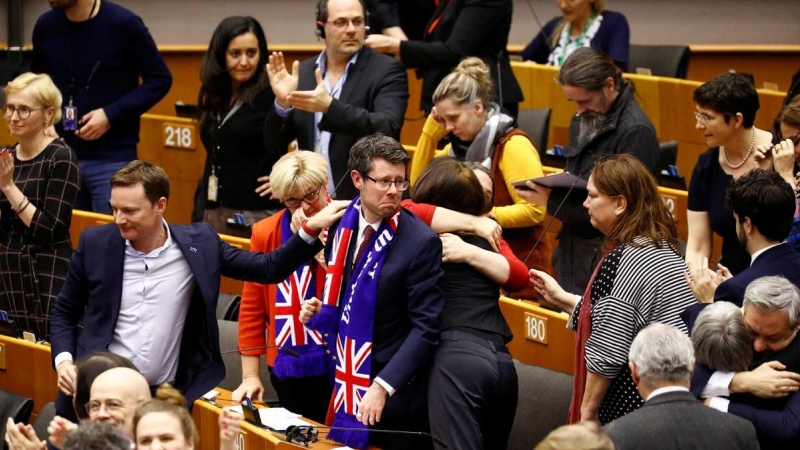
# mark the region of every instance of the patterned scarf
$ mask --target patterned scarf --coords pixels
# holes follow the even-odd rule
[[[335,362],[335,385],[328,417],[333,417],[332,427],[369,429],[356,419],[357,407],[370,385],[372,341],[378,282],[384,261],[398,224],[400,209],[390,218],[383,221],[360,260],[356,264],[346,289],[343,290],[345,269],[353,257],[347,253],[352,239],[356,238],[361,212],[361,199],[356,197],[345,212],[333,240],[321,310],[308,325],[322,332],[336,335]],[[330,430],[327,438],[354,448],[367,448],[369,434],[365,432],[338,430]]]
[[[501,112],[499,106],[495,104],[491,104],[484,127],[476,136],[465,151],[459,147],[458,142],[453,142],[450,152],[450,156],[463,158],[467,161],[472,161],[477,162],[488,168],[492,168],[492,160],[495,147],[495,142],[497,138],[504,136],[513,128],[515,122],[513,118]]]
[[[322,337],[320,333],[305,326],[299,320],[299,311],[304,301],[316,295],[316,277],[317,265],[315,260],[314,263],[305,262],[285,280],[277,286],[275,301],[273,308],[275,336],[275,345],[293,350],[299,354],[298,358],[279,351],[274,363],[273,372],[279,379],[308,377],[323,375],[326,371],[327,360]],[[291,228],[292,215],[287,209],[281,219],[281,241],[284,245],[293,235]]]

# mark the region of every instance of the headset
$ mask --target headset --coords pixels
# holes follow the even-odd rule
[[[315,10],[315,19],[317,23],[316,25],[315,34],[318,40],[325,39],[326,35],[325,33],[324,24],[319,20],[320,14],[321,9],[323,4],[327,4],[328,0],[318,0]],[[365,29],[365,33],[369,33],[370,29],[369,23],[369,19],[370,15],[364,0],[358,0],[362,7],[364,13]]]

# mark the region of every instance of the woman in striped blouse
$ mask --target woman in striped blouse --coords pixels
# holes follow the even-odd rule
[[[531,270],[531,282],[539,293],[571,314],[570,324],[577,331],[573,393],[570,409],[570,423],[586,420],[597,420],[605,424],[638,408],[643,402],[632,379],[627,356],[632,341],[640,330],[654,322],[666,323],[688,332],[678,315],[695,300],[685,281],[681,283],[686,266],[679,252],[675,221],[661,200],[655,181],[645,166],[628,154],[606,156],[597,162],[588,181],[588,195],[584,205],[590,216],[592,225],[605,235],[604,253],[584,294],[580,296],[564,291],[553,278],[539,271]]]

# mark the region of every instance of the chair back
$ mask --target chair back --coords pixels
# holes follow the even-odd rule
[[[223,294],[219,294],[217,307],[216,310],[216,318],[219,320],[238,321],[239,308],[241,300],[241,296],[237,295]]]
[[[223,353],[222,357],[226,370],[226,375],[219,387],[232,391],[239,387],[242,381],[242,370],[241,355],[237,352]],[[238,349],[238,322],[223,320],[217,320],[218,324],[220,341],[220,348],[222,352],[234,350]],[[269,403],[278,401],[278,396],[270,381],[270,376],[265,358],[261,355],[260,360],[260,376],[264,391],[263,397],[265,402]]]
[[[653,76],[667,77],[681,79],[686,79],[690,51],[688,46],[664,45],[641,45],[631,44],[630,48],[628,66],[632,73],[636,73],[637,68],[649,68]]]
[[[47,431],[49,424],[56,415],[55,407],[53,402],[49,402],[40,410],[38,415],[33,424],[34,431],[39,439],[46,442],[48,441],[49,435]]]
[[[518,112],[517,122],[520,129],[529,135],[533,144],[539,153],[540,160],[543,160],[547,147],[549,123],[551,112],[551,108],[540,108],[536,109],[523,109]]]
[[[0,419],[0,436],[6,436],[6,431],[7,419],[12,418],[14,423],[20,423],[27,424],[33,410],[34,403],[31,398],[25,397],[0,389]],[[6,443],[4,448],[9,448]]]
[[[572,375],[540,367],[527,365],[514,359],[515,368],[518,376],[518,402],[516,414],[507,447],[508,450],[530,450],[551,431],[558,427],[567,423],[568,412],[572,393]]]

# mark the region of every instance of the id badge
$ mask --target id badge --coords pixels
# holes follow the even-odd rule
[[[64,106],[64,130],[71,131],[77,131],[77,123],[78,111],[76,107],[70,106]]]
[[[208,183],[207,196],[207,200],[215,202],[217,201],[218,189],[218,178],[213,174],[209,176]]]

